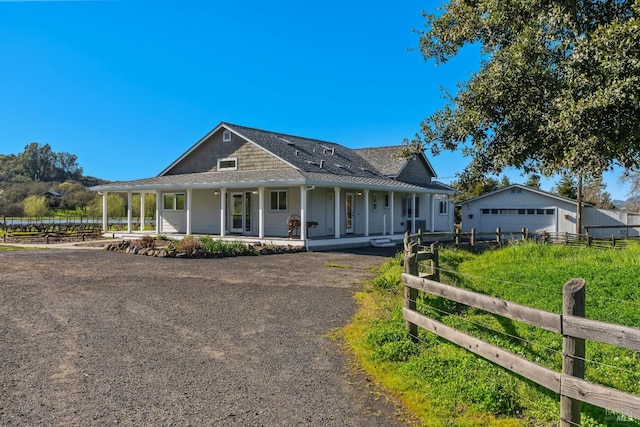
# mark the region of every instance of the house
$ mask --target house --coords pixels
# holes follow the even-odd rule
[[[304,245],[312,249],[369,245],[372,239],[384,237],[392,241],[400,241],[406,230],[414,232],[420,227],[427,232],[453,231],[453,211],[450,196],[455,190],[433,180],[437,175],[424,153],[405,160],[397,157],[401,146],[353,150],[335,143],[252,128],[222,122],[179,157],[157,176],[144,179],[100,185],[90,188],[103,194],[103,228],[107,230],[107,194],[111,192],[126,193],[128,202],[128,234],[132,233],[132,194],[155,193],[157,210],[155,233],[169,235],[207,234],[224,239],[270,242],[286,240],[288,244]]]
[[[499,226],[503,232],[517,232],[526,227],[530,233],[555,232],[576,234],[576,200],[567,198],[535,188],[514,184],[460,203],[461,211],[461,230],[466,233],[473,229],[480,233],[495,232]],[[583,203],[582,214],[583,234],[588,231],[592,237],[603,237],[637,235],[640,224],[640,215],[631,213],[599,209],[589,204]]]

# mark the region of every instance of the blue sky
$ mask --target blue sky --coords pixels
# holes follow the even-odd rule
[[[417,132],[422,119],[444,105],[441,87],[452,91],[478,67],[479,54],[470,48],[444,66],[424,61],[416,49],[419,36],[411,31],[423,28],[422,11],[433,12],[440,1],[297,1],[281,0],[265,1],[135,0],[105,1],[0,1],[0,154],[19,154],[29,142],[49,143],[54,151],[76,154],[85,174],[111,180],[127,180],[155,176],[221,121],[340,143],[351,148],[397,145]],[[436,157],[428,155],[442,182],[449,183],[469,161],[457,153],[444,153]],[[617,173],[606,174],[607,189],[614,198],[625,199],[627,191],[617,183]],[[508,174],[512,182],[525,182],[514,170]],[[543,189],[549,190],[556,180],[543,180]]]

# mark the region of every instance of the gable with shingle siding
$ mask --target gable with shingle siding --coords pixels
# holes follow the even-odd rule
[[[431,183],[431,179],[432,177],[427,168],[424,161],[422,160],[421,156],[414,156],[414,158],[408,160],[405,166],[397,177],[396,180],[418,185],[427,185]]]
[[[218,160],[230,158],[237,158],[237,171],[248,171],[282,169],[291,167],[286,163],[252,143],[237,135],[233,135],[231,141],[223,142],[223,129],[219,129],[202,142],[186,155],[176,164],[164,173],[164,175],[171,175],[217,171]]]

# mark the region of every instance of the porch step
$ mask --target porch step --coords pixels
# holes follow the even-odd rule
[[[370,241],[372,246],[381,248],[384,247],[392,247],[396,246],[396,243],[392,242],[391,239],[387,238],[379,238],[375,239],[371,239]]]

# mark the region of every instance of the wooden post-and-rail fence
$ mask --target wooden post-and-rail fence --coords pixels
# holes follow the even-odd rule
[[[560,395],[561,410],[560,417],[561,427],[580,425],[582,403],[586,402],[640,420],[640,397],[613,388],[584,381],[585,339],[592,340],[640,351],[640,329],[588,319],[584,319],[585,293],[584,279],[573,279],[565,284],[563,290],[563,314],[558,314],[536,309],[486,295],[459,288],[439,282],[437,245],[433,244],[428,251],[412,236],[406,235],[403,281],[405,288],[405,299],[403,314],[409,334],[417,341],[419,327],[431,332]],[[563,335],[563,360],[561,373],[542,366],[427,317],[415,309],[419,290],[494,314],[545,329]],[[420,273],[420,260],[431,260],[430,273]]]

